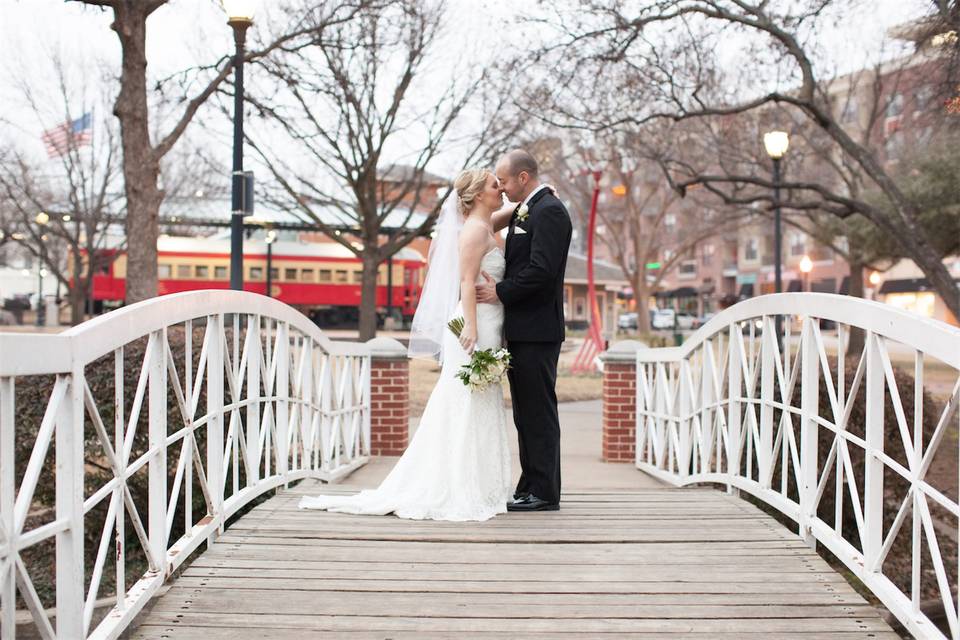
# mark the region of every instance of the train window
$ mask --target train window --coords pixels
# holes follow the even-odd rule
[[[158,264],[158,277],[164,279],[170,278],[172,270],[171,269],[171,265],[167,264]]]
[[[270,278],[274,281],[279,280],[279,269],[277,268],[271,268],[270,271]]]
[[[318,278],[319,282],[332,282],[332,274],[331,270],[327,269],[322,269],[318,271],[319,278]]]
[[[177,278],[190,278],[192,270],[190,265],[177,265]]]
[[[354,270],[353,273],[353,283],[358,284],[362,283],[362,278],[363,274],[362,270]]]
[[[195,267],[195,272],[196,278],[203,279],[209,279],[209,267],[204,265],[199,265]]]
[[[336,270],[336,283],[348,283],[348,272],[345,270]]]
[[[315,273],[313,269],[301,269],[301,281],[306,282],[314,282],[314,277]]]
[[[251,280],[258,281],[263,279],[263,267],[251,267],[249,270],[249,279]]]
[[[297,268],[286,268],[284,271],[284,279],[288,281],[297,281]]]
[[[226,266],[216,266],[214,271],[215,275],[215,279],[220,280],[224,280],[228,278],[228,271]]]

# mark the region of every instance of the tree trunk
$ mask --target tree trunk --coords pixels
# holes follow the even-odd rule
[[[377,288],[377,277],[379,262],[376,254],[365,251],[361,256],[363,267],[362,273],[361,296],[359,311],[359,337],[362,342],[375,338],[377,330],[377,302],[376,298]]]
[[[851,256],[848,260],[850,269],[849,278],[848,295],[859,298],[864,298],[864,263],[855,256]],[[853,357],[859,357],[863,350],[865,342],[864,330],[855,327],[851,327],[849,339],[849,343],[846,350],[848,356]]]
[[[638,333],[642,335],[649,334],[652,330],[650,319],[649,306],[649,291],[646,282],[646,275],[641,271],[634,279],[632,284],[634,292],[634,297],[636,308],[638,327]]]
[[[84,321],[84,313],[87,296],[87,286],[79,284],[79,279],[75,279],[74,286],[70,287],[68,296],[71,312],[71,325],[76,326]]]
[[[148,118],[145,41],[148,12],[140,3],[120,3],[115,10],[115,20],[112,26],[121,41],[122,55],[121,89],[115,102],[114,113],[120,121],[123,156],[123,169],[127,209],[126,216],[127,254],[126,303],[134,303],[157,295],[157,248],[159,208],[164,195],[158,186],[159,162],[151,143]]]

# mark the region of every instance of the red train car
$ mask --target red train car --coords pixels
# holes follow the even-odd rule
[[[350,251],[336,243],[275,242],[272,251],[272,296],[297,308],[323,326],[356,322],[361,295],[362,264]],[[165,294],[201,289],[229,288],[229,240],[164,236],[158,240],[158,266],[159,294]],[[389,311],[396,317],[411,319],[418,302],[426,266],[423,256],[413,249],[404,248],[394,256],[390,264],[381,264],[377,279],[376,302],[378,313],[383,319]],[[93,300],[101,305],[122,302],[125,297],[126,255],[121,255],[106,269],[93,277]],[[263,241],[248,241],[244,245],[244,290],[266,294],[267,250]]]

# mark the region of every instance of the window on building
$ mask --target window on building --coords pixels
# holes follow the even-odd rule
[[[914,93],[914,110],[918,112],[926,111],[928,107],[929,107],[933,97],[933,91],[931,87],[927,86],[924,86],[917,89]]]
[[[348,271],[344,270],[337,270],[335,273],[335,283],[348,283]]]
[[[885,139],[884,144],[884,148],[888,161],[895,162],[899,160],[903,154],[905,143],[905,139],[902,132],[894,132]]]
[[[195,277],[199,279],[209,279],[209,266],[203,265],[197,265],[195,268]]]
[[[795,256],[803,256],[806,252],[806,248],[805,237],[799,233],[791,234],[790,243],[790,255]]]
[[[158,264],[158,277],[162,279],[169,279],[171,276],[171,265],[167,264]]]
[[[253,281],[259,281],[263,279],[263,267],[251,267],[249,270],[249,279]]]
[[[311,283],[315,281],[315,273],[314,269],[301,269],[301,281],[306,282],[311,282]]]
[[[904,104],[904,99],[903,95],[899,93],[895,93],[890,97],[886,107],[885,115],[889,118],[900,116],[903,112]]]
[[[284,279],[287,281],[297,281],[297,268],[286,268],[284,271]]]
[[[673,214],[667,214],[664,219],[664,222],[668,230],[672,230],[676,224],[676,216]]]
[[[228,268],[225,266],[216,266],[214,270],[215,279],[220,280],[226,280],[228,277]]]
[[[187,279],[191,277],[192,270],[190,265],[177,265],[177,278]]]
[[[697,271],[697,264],[696,260],[685,260],[680,263],[678,272],[680,277],[691,277],[696,275]]]
[[[332,274],[331,270],[327,269],[320,269],[318,273],[318,282],[332,282]]]
[[[744,248],[744,259],[748,261],[756,261],[758,258],[758,240],[755,238],[750,238],[746,240]]]
[[[841,115],[841,122],[848,123],[855,121],[857,118],[859,109],[859,105],[856,96],[849,96],[844,103]]]
[[[702,263],[704,266],[708,266],[712,263],[712,259],[716,249],[715,245],[711,243],[703,245],[702,254]]]
[[[575,301],[575,312],[574,317],[579,319],[585,317],[585,299],[578,297]]]

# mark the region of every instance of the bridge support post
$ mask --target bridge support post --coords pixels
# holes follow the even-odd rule
[[[406,348],[394,339],[382,337],[373,339],[367,342],[371,351],[371,378],[370,398],[371,404],[370,427],[371,455],[394,456],[401,455],[407,447],[409,436],[409,360]]]
[[[646,348],[644,342],[633,340],[626,340],[615,343],[600,356],[603,366],[602,421],[602,459],[606,462],[636,462],[637,452],[636,444],[637,424],[637,384],[636,355],[638,350]]]

